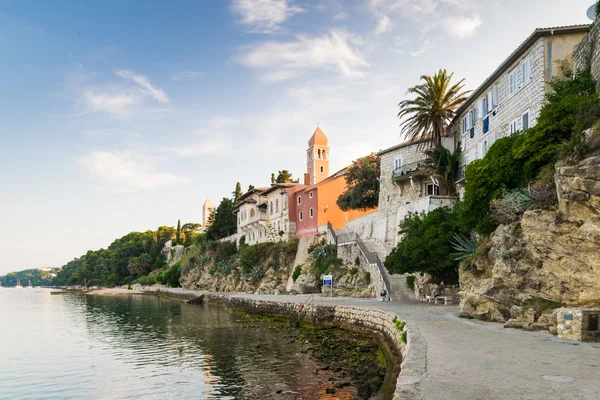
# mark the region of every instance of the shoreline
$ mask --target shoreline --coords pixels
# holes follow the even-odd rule
[[[123,287],[93,290],[85,295],[156,295],[174,300],[195,303],[203,303],[220,304],[232,310],[268,317],[283,318],[300,323],[307,323],[319,326],[330,326],[352,331],[359,331],[374,334],[395,365],[389,384],[394,386],[392,399],[422,399],[417,385],[426,375],[425,351],[426,347],[424,340],[412,324],[401,321],[395,313],[378,309],[343,305],[323,305],[315,304],[315,299],[307,303],[308,295],[296,296],[298,301],[272,301],[252,299],[250,294],[236,293],[214,293],[159,286],[161,287],[137,287],[129,289]]]

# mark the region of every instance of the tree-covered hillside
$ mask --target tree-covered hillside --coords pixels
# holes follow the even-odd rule
[[[59,268],[44,269],[46,270],[32,269],[24,270],[15,272],[11,272],[3,276],[0,276],[0,281],[4,287],[15,287],[18,279],[22,286],[26,286],[30,279],[32,286],[52,286],[53,278],[59,270]]]
[[[107,248],[88,252],[64,265],[54,280],[54,285],[61,286],[86,284],[87,286],[94,285],[109,287],[133,282],[137,278],[147,275],[154,270],[163,268],[166,264],[164,257],[161,253],[161,249],[168,240],[175,238],[176,231],[173,227],[161,226],[156,231],[132,232],[116,240]],[[182,231],[188,240],[192,240],[196,233],[192,230],[187,230],[186,227],[193,227],[195,224],[184,224]]]

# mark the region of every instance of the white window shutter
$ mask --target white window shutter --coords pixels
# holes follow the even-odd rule
[[[499,102],[499,85],[494,85],[492,92],[492,102],[494,107],[498,106]]]
[[[478,159],[479,159],[483,158],[485,154],[484,153],[484,149],[483,142],[479,142],[481,143],[478,143]]]
[[[489,91],[486,96],[487,110],[489,112],[491,112],[493,109],[493,101],[492,97],[493,97],[492,93],[494,92],[490,91]]]
[[[478,102],[478,117],[481,118],[483,117],[484,113],[484,100],[482,99],[481,98]]]

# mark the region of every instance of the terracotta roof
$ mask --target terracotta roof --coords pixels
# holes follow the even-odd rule
[[[276,190],[280,189],[284,189],[297,186],[301,184],[297,183],[283,183],[281,184],[276,184],[262,192],[261,195],[266,195]]]
[[[507,58],[471,95],[456,111],[454,121],[484,92],[486,88],[503,74],[505,70],[513,64],[530,46],[534,44],[537,39],[544,36],[550,36],[557,34],[583,33],[588,31],[590,24],[581,24],[579,25],[574,25],[540,28],[535,29],[531,35],[515,50]]]
[[[326,136],[323,132],[318,126],[310,139],[308,144],[310,148],[311,147],[315,145],[315,144],[319,146],[327,146],[328,144],[328,140]]]

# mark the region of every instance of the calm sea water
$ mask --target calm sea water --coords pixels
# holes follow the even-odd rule
[[[315,364],[294,344],[290,344],[285,340],[283,331],[264,322],[240,321],[240,316],[220,307],[188,305],[148,296],[95,296],[51,295],[48,289],[16,289],[2,288],[0,292],[0,399],[253,399],[317,399],[320,386],[313,374]]]

